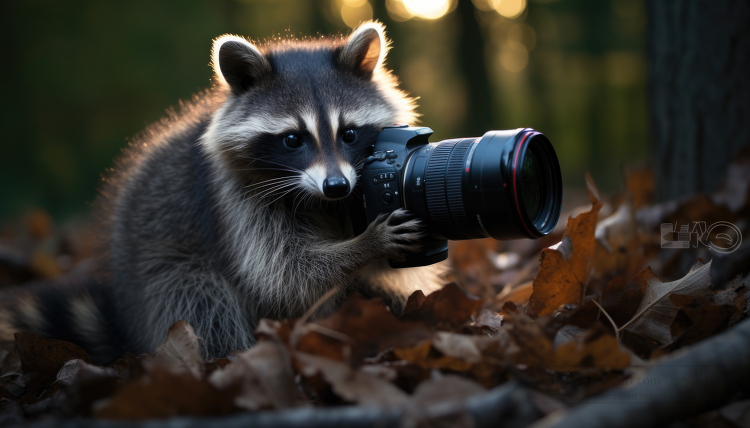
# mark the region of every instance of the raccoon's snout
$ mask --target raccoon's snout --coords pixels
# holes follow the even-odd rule
[[[337,177],[329,177],[324,181],[323,186],[323,192],[325,196],[329,198],[336,199],[344,197],[348,195],[350,190],[350,184],[348,180],[342,176]]]

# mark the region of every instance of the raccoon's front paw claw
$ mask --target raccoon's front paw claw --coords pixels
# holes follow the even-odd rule
[[[409,211],[403,209],[399,209],[388,215],[382,215],[377,218],[374,223],[374,231],[375,238],[379,240],[384,251],[384,257],[390,258],[403,259],[410,253],[416,253],[422,250],[423,246],[423,240],[427,235],[424,224]]]

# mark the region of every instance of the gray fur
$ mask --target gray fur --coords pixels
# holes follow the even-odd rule
[[[369,22],[347,39],[282,42],[258,47],[238,37],[221,37],[214,45],[215,88],[183,106],[182,112],[147,130],[116,169],[99,201],[105,228],[105,255],[100,266],[101,281],[112,303],[110,313],[125,339],[124,349],[133,352],[153,352],[173,322],[185,319],[206,342],[206,356],[220,356],[254,344],[253,330],[261,317],[281,319],[300,316],[334,286],[341,290],[318,311],[317,316],[331,312],[353,291],[382,295],[397,313],[417,287],[428,293],[439,288],[443,265],[401,270],[390,269],[384,260],[418,250],[423,226],[402,210],[376,220],[358,237],[351,229],[346,197],[338,202],[324,199],[315,178],[304,171],[317,166],[319,174],[343,174],[355,182],[358,152],[340,140],[344,126],[360,126],[363,134],[392,123],[415,121],[414,102],[398,89],[396,79],[382,66],[387,46],[381,26]],[[290,132],[303,132],[307,139],[303,150],[285,152],[273,139]],[[76,321],[98,320],[102,313],[91,309],[88,300],[78,300]],[[250,78],[245,79],[238,70],[245,70]],[[0,325],[9,321],[0,316]]]

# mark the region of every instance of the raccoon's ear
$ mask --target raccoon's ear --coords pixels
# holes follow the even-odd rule
[[[345,44],[339,54],[339,66],[353,72],[361,77],[370,78],[376,68],[382,65],[387,49],[387,43],[382,24],[375,22],[369,22],[361,25],[349,36]]]
[[[240,37],[225,34],[214,41],[212,52],[212,66],[219,82],[227,84],[235,94],[240,94],[246,91],[271,72],[272,68],[266,57],[251,43]]]

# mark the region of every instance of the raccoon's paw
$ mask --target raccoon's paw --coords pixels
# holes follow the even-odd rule
[[[427,235],[424,224],[409,211],[403,209],[399,209],[389,214],[382,214],[368,226],[368,238],[372,240],[370,244],[377,243],[377,247],[382,251],[381,257],[388,258],[402,259],[411,253],[417,253],[423,249],[423,240]]]

